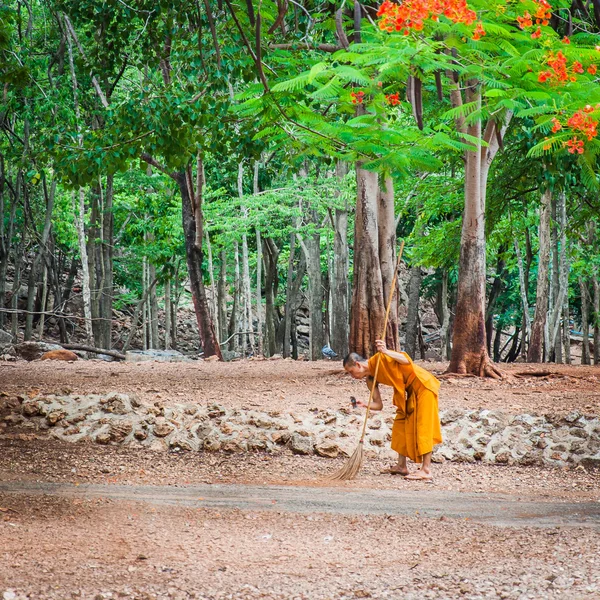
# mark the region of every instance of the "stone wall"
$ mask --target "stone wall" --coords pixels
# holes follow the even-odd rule
[[[356,446],[363,417],[362,413],[344,408],[334,411],[314,409],[305,413],[228,409],[219,405],[182,404],[166,406],[160,401],[151,406],[140,404],[135,397],[117,393],[105,395],[83,395],[0,398],[0,437],[26,433],[51,436],[73,442],[88,440],[101,444],[136,444],[155,450],[217,451],[232,452],[259,451],[277,452],[288,450],[297,454],[314,454],[331,458],[350,455]],[[562,418],[549,415],[512,415],[499,411],[450,409],[440,412],[444,443],[434,451],[434,460],[510,464],[541,464],[559,466],[571,463],[600,467],[600,418],[573,412]],[[370,456],[386,458],[396,456],[389,448],[393,415],[376,414],[369,420],[365,448]]]

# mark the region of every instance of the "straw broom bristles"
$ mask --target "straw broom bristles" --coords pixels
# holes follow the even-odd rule
[[[376,386],[378,372],[379,368],[380,358],[378,358],[375,370],[373,384],[371,387],[366,411],[361,434],[358,445],[353,453],[348,459],[341,469],[332,474],[328,478],[332,480],[347,480],[354,479],[360,470],[364,459],[364,442],[367,424],[370,412],[370,408]],[[380,339],[385,339],[390,310],[396,284],[398,270],[404,246],[403,240],[400,247],[387,305],[382,336]]]

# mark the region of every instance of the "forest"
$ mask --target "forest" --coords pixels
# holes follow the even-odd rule
[[[224,358],[277,355],[314,360],[355,351],[370,357],[383,326],[385,309],[400,249],[402,266],[386,334],[387,345],[421,358],[432,352],[455,373],[499,377],[502,362],[600,363],[600,290],[598,142],[600,37],[600,2],[527,0],[423,1],[370,3],[299,0],[9,0],[0,9],[0,325],[15,341],[42,340],[114,350],[180,348],[185,310],[199,356]]]

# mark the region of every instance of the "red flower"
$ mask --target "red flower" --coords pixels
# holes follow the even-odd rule
[[[597,69],[596,65],[593,64],[589,66],[587,70],[589,74],[594,75],[597,73]]]
[[[569,37],[565,36],[562,41],[562,43],[566,44],[570,44],[570,40]]]
[[[478,22],[474,31],[472,39],[476,41],[480,39],[481,39],[482,36],[486,35],[486,31],[485,31],[482,23]]]
[[[553,132],[551,133],[555,133],[562,129],[562,125],[561,124],[556,117],[552,119],[553,126],[551,131]]]
[[[534,39],[536,39],[540,37],[541,35],[541,28],[538,26],[537,30],[533,33],[531,34],[531,38]]]
[[[360,91],[356,92],[351,92],[352,103],[355,104],[362,104],[363,102],[365,93],[363,91]]]
[[[579,61],[575,61],[572,66],[572,70],[576,73],[584,73],[584,70],[582,65]]]
[[[522,17],[517,17],[517,21],[521,29],[524,29],[532,26],[533,24],[532,18],[529,12],[527,10]]]
[[[579,140],[575,137],[571,138],[573,139],[568,140],[565,144],[568,148],[568,152],[572,154],[578,153],[579,154],[583,154],[584,150],[584,145],[583,141]]]
[[[386,96],[386,100],[390,105],[395,106],[399,104],[400,104],[399,94],[397,91],[396,93],[390,94]]]

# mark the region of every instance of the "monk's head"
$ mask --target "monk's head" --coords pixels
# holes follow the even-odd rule
[[[359,354],[354,352],[352,352],[344,358],[343,363],[344,368],[354,379],[361,379],[371,374],[370,373],[367,360]]]

